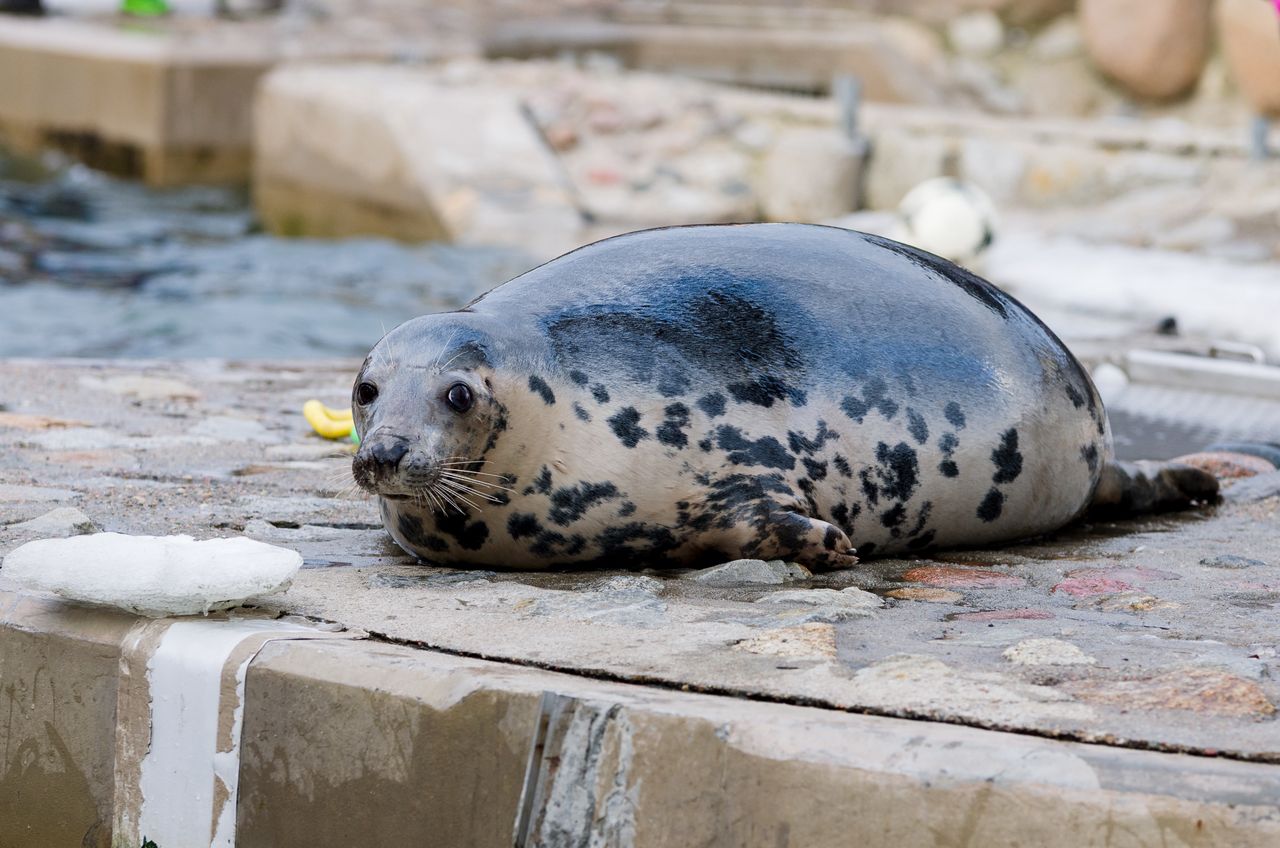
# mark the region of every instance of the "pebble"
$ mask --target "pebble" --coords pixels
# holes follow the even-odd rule
[[[833,658],[836,654],[835,631],[831,623],[812,622],[793,626],[770,629],[759,635],[733,644],[734,649],[756,654],[779,657],[804,658]]]
[[[1209,567],[1227,569],[1240,569],[1268,565],[1265,561],[1229,554],[1201,559],[1200,564]]]
[[[717,586],[731,586],[745,584],[767,584],[776,585],[812,578],[812,572],[800,565],[779,560],[766,561],[755,559],[740,559],[695,572],[689,578],[704,585]]]
[[[1039,666],[1092,665],[1097,663],[1095,658],[1087,655],[1076,646],[1068,642],[1051,638],[1034,638],[1021,641],[1003,652],[1003,658],[1017,665],[1030,666]]]
[[[756,603],[789,608],[780,612],[777,617],[792,624],[798,624],[818,622],[834,623],[852,618],[872,617],[883,604],[883,599],[872,593],[852,587],[841,590],[829,589],[808,589],[776,591],[757,599]]]
[[[1261,718],[1273,715],[1276,709],[1258,684],[1216,669],[1191,667],[1179,669],[1145,679],[1115,681],[1095,680],[1079,681],[1066,685],[1072,693],[1083,701],[1114,705],[1127,710],[1180,710],[1226,716]]]
[[[1130,584],[1123,581],[1107,577],[1094,575],[1088,576],[1067,578],[1052,587],[1051,592],[1055,594],[1059,592],[1077,597],[1085,597],[1131,591],[1134,587]]]
[[[948,617],[952,620],[992,622],[1010,620],[1046,620],[1054,618],[1054,614],[1048,611],[1028,608],[988,610],[966,613],[960,613]]]
[[[99,528],[85,513],[73,507],[60,507],[29,520],[11,525],[6,529],[22,536],[44,538],[61,538],[98,532]]]

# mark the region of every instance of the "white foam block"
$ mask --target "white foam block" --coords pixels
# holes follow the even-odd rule
[[[39,540],[22,545],[5,557],[1,574],[24,588],[50,592],[77,602],[112,606],[148,616],[192,615],[238,606],[247,600],[287,589],[303,561],[298,552],[241,537],[197,541],[186,535],[161,537],[101,533],[68,538]]]

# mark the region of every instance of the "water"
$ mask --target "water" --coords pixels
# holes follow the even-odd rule
[[[0,356],[297,358],[364,355],[385,330],[419,314],[455,308],[533,264],[527,257],[511,249],[437,245],[407,246],[379,239],[336,241],[281,239],[259,233],[243,191],[197,187],[160,192],[52,159],[39,163],[0,156]]]

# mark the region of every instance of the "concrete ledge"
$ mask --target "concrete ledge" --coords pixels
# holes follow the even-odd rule
[[[235,843],[246,848],[357,844],[526,845],[589,844],[644,846],[783,844],[905,847],[950,844],[1075,846],[1090,845],[1266,846],[1280,838],[1280,769],[1273,765],[1103,747],[992,731],[621,684],[375,642],[318,640],[269,642],[250,662],[245,679]],[[133,846],[137,839],[113,827],[138,799],[126,740],[149,738],[149,704],[124,697],[123,668],[144,667],[159,641],[137,636],[168,625],[11,594],[0,594],[0,668],[12,707],[0,716],[0,748],[7,752],[0,779],[0,844]],[[210,844],[205,830],[184,844]]]

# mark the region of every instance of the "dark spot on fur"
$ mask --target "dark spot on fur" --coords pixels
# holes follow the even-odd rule
[[[835,526],[829,526],[824,534],[823,545],[826,550],[835,550],[840,537],[841,533]]]
[[[927,548],[933,544],[936,537],[936,530],[930,530],[911,540],[907,545],[909,550],[918,551]]]
[[[626,517],[635,513],[637,508],[633,502],[624,500],[617,512],[618,517]]]
[[[860,513],[861,509],[860,505],[856,503],[850,505],[843,503],[839,503],[831,511],[832,517],[839,526],[848,534],[853,535],[853,522]]]
[[[1014,428],[1010,428],[1002,434],[1001,445],[992,452],[991,459],[997,470],[992,479],[994,483],[1000,484],[1013,482],[1021,473],[1023,465],[1023,456],[1018,450],[1018,431]]]
[[[549,521],[561,526],[567,526],[583,517],[587,510],[598,503],[619,497],[619,493],[615,485],[610,482],[597,483],[583,482],[574,486],[557,489],[551,495],[551,508],[548,514]]]
[[[589,379],[588,375],[579,370],[572,370],[567,373],[571,381],[580,386],[584,386],[588,383]]]
[[[880,518],[882,525],[888,528],[897,528],[904,520],[906,515],[906,511],[905,507],[902,503],[898,503],[890,509],[883,513]]]
[[[958,438],[952,433],[945,433],[939,439],[937,445],[938,449],[946,456],[951,456],[959,444]]]
[[[1075,408],[1082,408],[1085,404],[1085,396],[1072,384],[1068,381],[1064,386],[1065,392]]]
[[[925,501],[920,507],[918,511],[916,521],[913,527],[907,534],[910,537],[918,536],[923,530],[929,519],[932,509],[932,501]]]
[[[575,415],[581,420],[585,422],[589,422],[592,420],[590,415],[576,400],[572,405]]]
[[[948,402],[944,410],[944,414],[948,422],[957,429],[964,429],[966,425],[966,417],[957,402]]]
[[[542,527],[536,516],[530,513],[513,513],[508,520],[507,527],[508,533],[514,540],[534,536],[542,531]]]
[[[747,383],[732,383],[726,387],[730,395],[739,403],[747,403],[770,408],[776,400],[788,399],[795,406],[800,407],[805,405],[807,398],[804,392],[789,386],[783,381],[772,375],[765,375]]]
[[[977,510],[977,516],[984,522],[990,523],[999,518],[1002,513],[1005,497],[997,488],[991,488]]]
[[[843,478],[852,478],[852,470],[848,461],[844,456],[837,454],[832,461],[838,472]]]
[[[863,397],[859,399],[852,396],[846,396],[840,406],[847,416],[858,423],[862,423],[867,414],[873,409],[877,411],[885,418],[891,420],[896,414],[899,408],[898,404],[887,396],[887,384],[881,378],[873,378],[863,386]]]
[[[656,429],[656,436],[661,443],[677,448],[684,448],[688,443],[688,438],[682,429],[689,427],[690,411],[683,403],[674,403],[666,407],[664,411],[667,419]]]
[[[597,540],[601,547],[604,559],[614,558],[624,563],[633,562],[640,555],[652,556],[672,549],[678,546],[678,541],[670,529],[657,525],[651,525],[640,522],[635,522],[623,525],[607,527],[598,535]]]
[[[954,478],[959,476],[959,472],[957,464],[951,460],[944,460],[939,464],[938,469],[941,474],[945,477]]]
[[[866,557],[872,555],[875,550],[876,550],[877,546],[874,542],[868,542],[857,548],[857,552],[860,557]]]
[[[879,493],[887,499],[901,501],[909,500],[918,485],[918,468],[916,451],[903,441],[891,448],[884,441],[877,444],[876,457],[879,465],[876,472],[881,484]]]
[[[436,520],[437,528],[446,535],[452,536],[464,550],[479,550],[487,539],[489,534],[488,526],[482,521],[468,522],[467,514],[451,511]]]
[[[819,420],[817,424],[817,432],[814,438],[810,439],[801,432],[793,431],[788,431],[788,444],[792,452],[796,454],[806,454],[811,455],[822,449],[828,440],[839,439],[839,434],[828,429],[825,421]]]
[[[548,384],[536,375],[530,375],[528,382],[529,389],[539,395],[546,404],[553,405],[556,401],[555,396]]]
[[[591,389],[592,394],[597,403],[602,404],[607,404],[610,400],[610,395],[606,388],[601,384],[595,384]]]
[[[659,393],[665,397],[676,397],[683,394],[689,389],[691,382],[686,373],[677,371],[669,371],[660,378],[657,387]]]
[[[724,414],[726,409],[726,400],[724,396],[717,392],[712,392],[701,397],[697,402],[697,406],[709,417],[714,418]]]
[[[776,438],[766,436],[753,441],[746,438],[738,428],[728,425],[721,425],[715,430],[718,448],[728,452],[728,460],[735,465],[759,466],[790,470],[795,468],[795,459]]]
[[[547,466],[543,466],[537,477],[535,477],[531,485],[525,488],[522,493],[527,496],[535,493],[545,494],[549,493],[552,483],[552,475],[550,470]]]
[[[698,448],[704,452],[711,452],[713,445],[711,438],[704,438],[698,442]]]
[[[863,493],[872,507],[879,504],[879,489],[875,482],[871,479],[871,473],[869,469],[864,469],[858,473]]]
[[[826,461],[820,462],[804,457],[802,462],[808,474],[814,480],[822,480],[826,478],[828,473],[828,466]]]
[[[650,436],[648,431],[638,426],[641,416],[639,412],[633,407],[627,406],[608,419],[609,424],[620,441],[628,448],[633,448],[642,440]]]
[[[1092,472],[1096,471],[1098,467],[1098,450],[1097,445],[1092,443],[1081,448],[1081,455],[1087,465],[1088,469]]]
[[[907,408],[908,426],[908,431],[918,444],[922,445],[926,443],[929,436],[929,432],[927,424],[923,417],[918,414],[914,409]]]
[[[397,527],[402,537],[413,547],[420,548],[439,553],[448,550],[448,543],[440,537],[426,532],[422,521],[418,516],[408,513],[400,513],[397,520]]]

